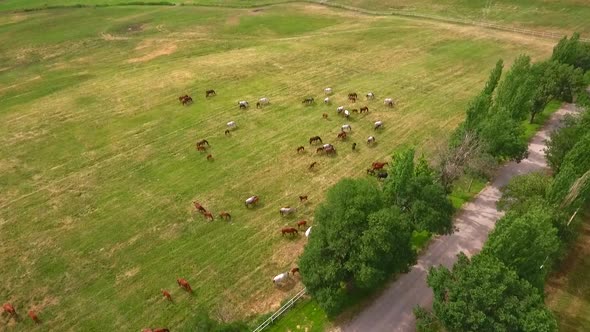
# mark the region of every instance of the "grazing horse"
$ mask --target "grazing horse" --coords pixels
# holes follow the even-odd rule
[[[301,220],[297,222],[297,227],[298,229],[303,226],[304,227],[307,225],[307,221],[305,220]]]
[[[214,159],[212,155],[213,154],[208,154],[206,158],[208,161],[213,161]]]
[[[173,301],[170,293],[166,290],[161,290],[162,295],[168,300],[171,302]]]
[[[230,121],[229,123],[228,121],[226,125],[228,129],[232,129],[232,130],[236,128],[237,127],[237,123],[234,121]]]
[[[265,105],[269,104],[270,102],[268,98],[264,97],[262,98],[260,98],[256,105],[257,108],[261,108]]]
[[[393,107],[394,106],[394,102],[392,98],[385,98],[384,101],[384,105],[386,105],[390,107]]]
[[[35,311],[31,310],[28,312],[28,316],[37,324],[39,324],[41,323],[40,320],[37,315]]]
[[[316,149],[316,153],[324,152],[325,151],[323,147],[320,147]]]
[[[284,234],[293,235],[298,235],[298,230],[296,228],[292,227],[288,227],[281,229],[282,236],[286,235]]]
[[[375,170],[379,170],[384,168],[384,166],[388,165],[388,162],[373,162],[372,165],[372,169]]]
[[[300,202],[301,203],[306,202],[308,200],[308,196],[306,195],[301,195],[299,196]]]
[[[306,97],[302,102],[303,104],[310,105],[314,103],[315,102],[313,97]]]
[[[186,95],[179,97],[179,101],[180,101],[182,105],[187,105],[193,102],[193,100],[190,96]]]
[[[367,113],[369,112],[369,108],[366,106],[364,106],[360,108],[360,113],[364,113],[367,112]]]
[[[208,146],[210,146],[208,141],[205,139],[198,141],[196,144],[197,147],[202,146],[206,144]]]
[[[299,146],[297,149],[297,153],[304,152],[305,150],[306,149],[302,146]]]
[[[369,136],[367,140],[367,144],[370,144],[375,143],[376,140],[374,136]]]
[[[327,119],[326,120],[328,119],[328,114],[327,113],[323,113],[322,115],[323,119]]]
[[[197,151],[201,152],[205,152],[207,148],[204,146],[198,146],[196,147]]]
[[[290,273],[286,272],[278,275],[273,278],[273,283],[277,284],[281,284],[282,282],[287,280],[289,278],[288,274]]]
[[[14,307],[11,303],[5,303],[3,306],[3,310],[11,316],[17,317],[17,315],[16,311]]]
[[[383,124],[383,122],[381,121],[376,121],[374,124],[374,129],[376,130],[382,128]]]
[[[326,88],[325,87],[324,92],[326,95],[331,95],[333,92],[332,88]]]
[[[334,153],[335,153],[335,149],[333,145],[331,144],[324,144],[322,148],[323,148],[323,149],[327,154]]]
[[[258,203],[259,199],[259,197],[257,196],[250,196],[245,202],[245,206],[248,207],[252,206]]]
[[[226,129],[224,133],[226,136],[229,135],[231,135],[231,133],[229,129]]]
[[[178,286],[186,290],[187,292],[192,293],[193,291],[190,285],[186,279],[182,278],[178,278],[177,280]]]
[[[216,94],[215,90],[206,90],[206,98],[213,96],[216,96]]]
[[[194,201],[193,203],[195,208],[196,208],[196,210],[202,213],[207,212],[205,208],[200,204],[198,202]]]
[[[203,217],[204,215],[205,219],[212,221],[214,220],[213,214],[211,212],[207,211],[203,212]]]
[[[350,115],[350,112],[348,110],[344,110],[344,117],[347,119],[349,119]]]
[[[337,135],[337,138],[344,140],[347,138],[347,133],[343,131],[341,132]]]
[[[231,222],[231,216],[228,212],[222,211],[219,215],[219,217],[226,220],[230,220]]]
[[[337,113],[339,114],[343,112],[345,108],[343,107],[345,106],[339,106],[337,109]]]
[[[238,105],[240,109],[245,109],[249,107],[249,103],[246,101],[243,100],[238,102]]]
[[[323,143],[322,140],[320,136],[314,136],[309,139],[309,144],[312,145],[310,144],[320,141],[318,142]]]
[[[296,212],[296,209],[288,206],[286,207],[280,208],[280,210],[279,211],[281,216],[286,216],[292,214]]]
[[[355,151],[357,144],[358,143],[353,143],[352,146],[352,150]]]
[[[350,125],[349,124],[345,124],[341,126],[341,131],[345,131],[346,130],[350,131],[352,130]]]
[[[354,103],[358,98],[358,94],[355,92],[353,92],[348,94],[348,100]]]
[[[295,273],[299,273],[300,269],[297,267],[293,268],[292,267],[291,271],[290,271],[293,276]]]
[[[324,104],[328,105],[328,104],[332,103],[331,102],[329,97],[325,97],[327,98],[324,98]]]
[[[374,99],[375,96],[373,92],[370,92],[366,94],[366,98],[367,100],[371,100]]]
[[[308,168],[309,170],[313,170],[318,163],[316,162],[312,162],[309,166]]]

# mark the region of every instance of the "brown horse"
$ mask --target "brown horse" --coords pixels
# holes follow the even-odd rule
[[[312,162],[309,166],[308,168],[309,170],[313,170],[318,163],[316,162]]]
[[[193,291],[190,285],[186,279],[182,278],[178,278],[177,280],[178,286],[186,290],[187,292],[192,293]]]
[[[338,138],[342,140],[345,140],[347,137],[347,133],[343,131],[341,132],[337,135],[337,139]]]
[[[201,152],[205,152],[207,148],[208,147],[202,146],[198,146],[196,147],[197,151]]]
[[[226,136],[231,134],[231,133],[229,129],[226,129],[224,133]]]
[[[206,212],[206,210],[202,205],[195,201],[193,202],[195,209],[196,207],[196,210],[202,213]]]
[[[180,101],[182,105],[187,105],[193,102],[193,100],[190,96],[186,95],[179,97],[179,101]]]
[[[281,229],[282,236],[286,235],[284,234],[291,235],[298,235],[298,230],[296,228],[292,227],[288,227]]]
[[[142,332],[169,332],[171,331],[167,328],[159,328],[153,329],[149,328],[147,329],[143,329]]]
[[[323,119],[328,119],[328,114],[327,113],[323,113],[322,115]]]
[[[384,166],[388,165],[388,162],[373,162],[372,165],[372,169],[375,170],[379,170],[384,168]]]
[[[166,290],[161,290],[162,295],[168,300],[171,302],[173,301],[170,293]]]
[[[16,317],[17,315],[16,311],[14,307],[11,303],[5,303],[3,306],[3,310],[11,316],[12,316]]]
[[[204,215],[205,219],[212,221],[214,220],[213,214],[211,212],[207,211],[203,212],[203,217]]]
[[[301,195],[299,196],[300,202],[300,203],[307,202],[308,198],[308,196],[306,195]]]
[[[293,276],[295,273],[299,273],[300,269],[297,267],[293,268],[292,267],[291,271],[290,271]]]
[[[28,312],[28,316],[37,324],[40,324],[40,320],[35,312],[36,311],[31,310]]]
[[[208,154],[206,158],[208,161],[212,161],[214,159],[212,155],[210,154]]]
[[[305,150],[306,149],[302,146],[299,146],[297,149],[297,153],[304,152]]]
[[[324,152],[325,151],[323,147],[320,147],[316,149],[316,153]]]
[[[209,142],[205,139],[201,139],[203,140],[197,141],[196,146],[203,146],[205,145],[210,146]]]
[[[323,143],[321,137],[319,136],[314,136],[309,139],[309,143],[310,145],[319,141],[321,143]]]
[[[314,103],[315,102],[313,97],[308,97],[304,98],[302,102],[303,104],[310,105]]]
[[[301,220],[297,222],[297,228],[299,229],[303,226],[304,228],[307,224],[307,221],[305,220]]]
[[[348,99],[349,101],[355,103],[358,98],[358,94],[355,92],[353,92],[348,94]]]
[[[215,90],[207,90],[206,93],[206,98],[213,96],[216,96],[216,94]]]
[[[219,215],[220,218],[227,220],[231,220],[231,216],[228,212],[222,211]]]
[[[367,112],[368,114],[369,110],[368,106],[365,106],[360,108],[360,113],[364,113]]]
[[[352,150],[355,151],[356,149],[357,143],[352,143]]]

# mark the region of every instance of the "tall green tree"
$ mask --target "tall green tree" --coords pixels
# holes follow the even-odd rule
[[[509,183],[501,189],[502,195],[496,206],[501,210],[506,211],[516,211],[523,214],[531,209],[530,204],[539,201],[544,201],[551,184],[552,178],[543,172],[533,172],[528,174],[517,176],[511,179]]]
[[[559,173],[556,175],[550,191],[549,196],[552,202],[562,205],[562,208],[570,211],[578,208],[590,199],[588,192],[582,188],[576,198],[563,205],[565,199],[575,182],[590,170],[590,132],[586,132],[566,154],[560,167]]]
[[[557,230],[553,225],[551,208],[537,201],[529,206],[530,210],[524,213],[510,211],[496,223],[496,227],[487,240],[482,253],[491,255],[499,259],[502,263],[516,272],[519,277],[524,279],[537,288],[542,295],[546,274],[559,249],[560,245]]]
[[[526,119],[530,111],[532,98],[534,91],[534,78],[531,71],[531,60],[529,56],[521,55],[515,61],[499,85],[498,88],[493,111],[498,112],[508,113],[512,119],[519,121]]]
[[[328,315],[335,315],[341,311],[351,291],[356,289],[371,290],[383,283],[391,274],[405,270],[415,257],[411,247],[411,225],[406,216],[395,206],[386,208],[383,207],[382,193],[375,183],[365,179],[354,180],[344,179],[328,190],[326,201],[316,209],[314,228],[299,263],[303,283]]]
[[[511,331],[544,332],[557,331],[556,321],[549,310],[544,307],[543,300],[537,289],[532,286],[526,281],[519,278],[516,273],[508,268],[495,257],[487,255],[476,255],[471,261],[461,252],[452,270],[443,267],[431,268],[427,278],[428,285],[433,289],[434,295],[433,309],[436,315],[447,331],[480,331],[484,332]]]
[[[524,136],[524,129],[521,124],[521,120],[516,120],[512,118],[508,112],[497,112],[489,117],[482,125],[479,134],[479,136],[485,144],[488,153],[499,159],[508,159],[521,160],[525,158],[528,148],[528,143]]]
[[[566,155],[582,137],[588,132],[590,132],[590,112],[585,112],[580,116],[570,116],[566,117],[561,128],[551,133],[550,138],[547,142],[546,154],[546,158],[550,167],[555,173],[559,173],[561,166]]]
[[[571,38],[564,37],[554,48],[551,59],[563,63],[572,65],[585,71],[590,70],[590,43],[581,42],[579,33],[574,33]]]
[[[499,59],[492,71],[491,71],[485,86],[481,93],[472,100],[469,104],[466,113],[467,114],[464,126],[465,131],[476,130],[481,122],[483,121],[488,114],[489,110],[492,105],[492,96],[497,86],[502,74],[503,66],[503,60]]]

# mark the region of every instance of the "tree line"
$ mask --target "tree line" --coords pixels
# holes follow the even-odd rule
[[[590,48],[575,36],[559,41],[550,60],[534,63],[525,55],[518,57],[503,76],[504,65],[501,59],[493,69],[483,89],[468,105],[465,120],[451,136],[448,146],[440,151],[430,165],[424,157],[416,158],[415,150],[410,148],[394,154],[388,178],[382,183],[372,179],[344,179],[328,190],[326,199],[315,211],[314,231],[299,261],[302,280],[308,291],[329,316],[335,316],[360,296],[369,294],[380,287],[395,274],[406,272],[417,258],[411,243],[412,232],[425,230],[439,235],[452,232],[453,207],[448,197],[455,182],[467,172],[489,177],[499,161],[526,159],[527,143],[523,122],[535,120],[551,100],[574,101],[590,105],[583,88],[590,83]],[[541,289],[548,269],[574,235],[572,224],[564,223],[566,215],[585,203],[589,190],[582,175],[585,165],[580,159],[590,157],[590,144],[579,136],[589,131],[577,126],[587,120],[571,119],[571,125],[554,135],[547,158],[556,172],[552,178],[538,174],[516,179],[506,189],[501,204],[508,213],[498,223],[482,253],[471,260],[462,255],[452,271],[442,268],[431,270],[428,281],[435,293],[435,315],[448,331],[481,330],[554,330],[555,320],[543,305]]]
[[[568,118],[561,129],[552,133],[546,152],[546,157],[552,173],[534,173],[517,177],[501,190],[503,194],[497,206],[506,212],[505,216],[498,220],[482,251],[469,260],[463,253],[451,270],[441,266],[430,270],[427,281],[434,293],[433,314],[419,308],[415,311],[418,321],[417,330],[422,331],[436,331],[442,328],[448,331],[557,331],[557,324],[552,314],[545,306],[543,300],[544,285],[548,272],[565,253],[576,236],[579,220],[575,218],[579,210],[587,206],[590,201],[590,112],[583,112],[581,116]],[[508,104],[528,106],[529,115],[535,116],[535,102],[556,99],[568,101],[576,100],[579,106],[590,107],[588,95],[583,89],[589,84],[590,56],[590,44],[579,43],[579,36],[575,35],[571,38],[564,38],[556,46],[550,60],[529,66],[525,57],[518,58],[510,71],[527,77],[527,65],[533,73],[536,68],[545,68],[545,73],[564,72],[553,76],[548,74],[535,82],[531,99],[527,99],[514,90]],[[470,130],[472,123],[481,123],[480,113],[469,115],[470,107],[466,121],[461,130]],[[501,66],[497,65],[492,72],[486,88],[493,86]],[[495,89],[484,90],[472,105],[490,100],[488,92]],[[526,79],[513,77],[509,79],[526,85]],[[499,85],[495,100],[505,93]],[[495,156],[518,156],[514,154],[503,153]],[[483,134],[483,139],[491,139]],[[492,149],[485,152],[500,151]]]

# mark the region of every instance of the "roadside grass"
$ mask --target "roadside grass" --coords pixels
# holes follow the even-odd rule
[[[563,103],[555,100],[550,102],[542,112],[536,116],[532,124],[530,122],[528,119],[523,122],[525,130],[525,136],[527,141],[533,137],[537,131],[541,129],[546,122],[551,116],[554,113],[561,107],[562,104]]]
[[[398,146],[417,145],[427,155],[463,118],[464,106],[473,95],[470,87],[482,85],[499,56],[508,62],[524,51],[538,58],[549,55],[553,42],[539,39],[516,40],[501,32],[388,17],[378,18],[311,5],[281,5],[258,11],[246,9],[142,6],[68,9],[0,15],[0,248],[0,297],[20,308],[38,309],[45,329],[89,331],[107,329],[136,330],[150,326],[186,329],[186,317],[203,308],[228,320],[236,320],[271,311],[298,289],[279,293],[269,278],[293,266],[305,243],[305,236],[289,240],[280,236],[280,228],[306,218],[312,226],[314,206],[322,201],[325,189],[344,177],[362,176],[372,161],[387,160]],[[338,142],[335,137],[344,121],[334,111],[339,104],[356,107],[345,102],[348,91],[363,93],[373,90],[380,99],[391,95],[399,104],[393,111],[375,100],[368,115],[354,115],[350,121],[354,131],[349,142]],[[308,137],[319,134],[338,149],[338,157],[327,158],[310,151],[298,155],[294,149],[302,144],[309,150]],[[333,105],[301,106],[301,98],[309,94],[320,98],[324,87],[334,87]],[[235,103],[243,98],[252,102],[266,95],[272,104],[264,109],[240,111]],[[351,142],[361,142],[374,133],[372,125],[377,119],[386,123],[372,148],[360,143],[356,152],[350,150]],[[216,215],[215,222],[206,222],[191,206],[195,199]],[[195,140],[208,138],[213,161],[195,151]],[[276,210],[285,204],[298,207],[297,219],[281,218]],[[192,297],[176,287],[177,277],[187,278],[195,289]],[[253,193],[261,197],[260,207],[246,210],[243,201]],[[180,106],[177,97],[188,92],[196,101],[189,107]],[[160,289],[168,289],[176,301],[172,305],[161,299]],[[239,127],[229,136],[224,135],[226,121],[236,121]],[[232,213],[232,222],[219,221],[217,214],[224,210]],[[218,95],[205,101],[204,90],[214,88]],[[306,169],[313,160],[320,163],[315,173]],[[299,205],[300,194],[309,194],[309,203]],[[322,112],[330,113],[329,120],[322,120]],[[32,329],[30,322],[17,323]]]
[[[453,191],[448,195],[455,209],[460,209],[464,204],[468,202],[480,192],[485,186],[487,182],[486,180],[480,177],[466,175],[457,180],[453,187]]]
[[[545,290],[546,296],[545,302],[555,315],[558,323],[559,331],[569,332],[570,331],[590,331],[590,280],[588,277],[590,274],[590,209],[586,209],[580,229],[578,238],[575,243],[571,247],[567,256],[550,276],[546,284]]]

